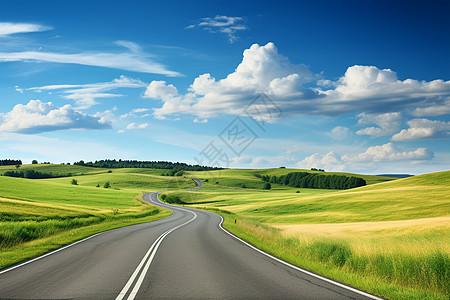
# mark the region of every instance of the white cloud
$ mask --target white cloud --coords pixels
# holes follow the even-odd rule
[[[350,132],[349,128],[341,126],[336,126],[338,127],[333,128],[329,134],[328,134],[332,139],[337,140],[343,140],[349,137],[351,133]]]
[[[210,17],[200,19],[196,24],[192,24],[186,27],[186,29],[190,29],[199,28],[206,30],[212,33],[222,33],[227,35],[230,43],[232,43],[238,39],[235,32],[239,31],[246,30],[247,26],[244,23],[244,18],[240,17],[236,17],[222,16],[218,15],[212,18]]]
[[[126,118],[130,117],[139,118],[137,117],[141,118],[149,116],[150,115],[146,113],[147,112],[150,110],[146,108],[135,108],[137,109],[133,109],[128,113],[121,115],[120,118]],[[141,114],[144,113],[145,113],[147,114]]]
[[[302,88],[294,89],[297,85],[307,82],[311,82],[314,76],[304,65],[292,65],[287,58],[279,54],[273,43],[269,43],[265,46],[254,45],[249,49],[245,50],[243,60],[233,73],[229,74],[225,79],[217,80],[209,74],[203,74],[196,78],[186,94],[178,94],[176,87],[163,81],[152,81],[148,87],[144,96],[155,99],[161,99],[164,103],[162,107],[155,110],[155,115],[160,116],[184,113],[189,113],[202,118],[206,118],[224,114],[244,114],[244,108],[254,99],[257,92],[264,92],[275,99],[283,98],[288,99],[307,93]]]
[[[32,100],[26,105],[19,104],[14,107],[12,111],[0,114],[0,131],[9,132],[28,133],[30,134],[48,131],[74,129],[104,129],[112,127],[107,119],[103,119],[98,117],[82,113],[73,109],[70,105],[65,105],[61,107],[55,107],[52,102],[45,103],[38,100]]]
[[[376,137],[384,136],[393,134],[399,128],[401,119],[401,114],[398,112],[392,112],[394,113],[374,114],[370,114],[362,113],[357,116],[359,118],[358,123],[359,125],[366,124],[375,124],[380,127],[367,127],[356,132],[357,135],[370,135]]]
[[[40,32],[45,31],[52,30],[53,28],[48,26],[38,25],[40,24],[20,23],[0,22],[0,37],[8,36],[8,35],[20,33]]]
[[[78,105],[77,109],[85,109],[97,104],[96,99],[99,98],[110,98],[123,96],[119,94],[107,93],[106,92],[121,88],[141,88],[146,86],[146,84],[140,80],[121,75],[120,77],[110,82],[105,82],[89,84],[73,85],[69,84],[57,85],[49,85],[45,86],[28,88],[27,90],[32,90],[36,92],[59,90],[64,94],[63,98],[73,100]]]
[[[418,106],[425,98],[448,94],[450,93],[450,81],[434,80],[429,82],[407,79],[403,81],[399,80],[396,73],[389,69],[380,70],[374,66],[366,66],[356,65],[348,68],[344,76],[334,83],[335,88],[328,90],[316,89],[321,95],[326,95],[324,103],[342,112],[351,111],[355,111],[355,106],[358,110],[367,111],[381,111],[388,107],[391,111],[402,108]]]
[[[450,137],[450,122],[427,120],[429,119],[415,119],[408,121],[409,128],[401,130],[401,131],[393,136],[391,140],[394,141],[409,141],[426,139],[441,138],[446,138]]]
[[[15,86],[15,90],[20,93],[23,94],[24,90],[18,86]]]
[[[313,168],[321,168],[330,171],[354,170],[363,169],[370,165],[372,169],[376,169],[378,165],[385,165],[389,169],[392,162],[407,162],[411,164],[415,164],[419,161],[428,161],[434,158],[434,153],[426,148],[418,148],[412,151],[404,151],[400,149],[392,143],[388,143],[380,146],[371,146],[361,153],[340,155],[332,151],[325,154],[315,153],[307,157],[298,163],[297,167],[306,169]]]
[[[147,123],[139,124],[133,123],[129,123],[131,124],[128,124],[126,128],[127,130],[144,129],[148,127],[150,125]]]
[[[317,168],[324,169],[328,171],[341,171],[345,169],[345,165],[341,158],[335,153],[331,151],[325,154],[315,153],[307,157],[301,161],[297,165],[298,167],[304,169]]]
[[[429,106],[425,107],[419,107],[415,109],[412,113],[412,115],[416,116],[416,117],[429,116],[439,116],[443,115],[450,114],[450,97],[441,97],[436,99],[436,101],[433,101]]]
[[[0,52],[0,62],[6,62],[19,61],[26,62],[35,61],[57,63],[77,64],[81,65],[103,67],[124,70],[128,71],[166,75],[172,77],[181,75],[180,73],[167,69],[167,67],[150,59],[148,54],[136,52],[137,45],[131,42],[123,42],[119,42],[119,45],[124,46],[130,50],[129,52],[116,53],[94,52],[70,53],[60,53],[36,51],[12,52]]]
[[[374,146],[370,147],[364,152],[359,154],[353,155],[346,155],[342,156],[342,160],[346,162],[373,162],[388,161],[411,160],[428,160],[433,158],[434,156],[433,152],[432,152],[426,148],[418,148],[413,151],[403,151],[396,146],[392,143],[388,143],[380,146]]]
[[[237,115],[245,115],[244,108],[260,93],[265,93],[283,111],[284,115],[320,115],[335,116],[347,113],[366,112],[366,118],[372,113],[382,117],[374,118],[379,127],[362,129],[359,134],[385,135],[393,132],[392,125],[397,124],[399,116],[395,113],[383,115],[395,111],[400,112],[419,107],[425,107],[435,102],[437,98],[450,94],[450,81],[436,80],[428,82],[409,79],[399,80],[396,73],[388,69],[381,70],[373,66],[353,66],[348,68],[344,76],[333,82],[324,80],[318,75],[311,73],[305,65],[293,65],[286,56],[280,55],[273,42],[263,46],[255,44],[244,51],[242,62],[238,65],[235,71],[222,79],[217,79],[208,73],[197,76],[186,94],[180,94],[176,87],[163,81],[153,81],[148,87],[144,97],[163,100],[163,106],[154,110],[155,117],[162,119],[167,115],[190,114],[200,118],[209,118],[224,114]],[[390,117],[394,123],[386,125],[382,118]],[[327,90],[318,85],[333,87]]]

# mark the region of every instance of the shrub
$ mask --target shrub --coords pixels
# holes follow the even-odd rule
[[[298,191],[297,189],[296,193],[300,193],[299,189]]]
[[[112,171],[110,170],[108,170],[107,173],[112,173]]]
[[[267,182],[266,182],[263,187],[264,190],[270,190],[271,188],[271,184]]]
[[[72,179],[71,182],[72,185],[78,185],[78,183],[76,179]]]
[[[106,188],[110,188],[111,187],[110,182],[105,182],[104,186],[102,187]]]
[[[101,186],[99,185],[98,183],[96,186],[97,188]]]

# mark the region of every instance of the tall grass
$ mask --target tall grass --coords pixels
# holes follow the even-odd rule
[[[418,256],[401,254],[383,254],[367,255],[354,252],[349,245],[344,242],[319,237],[315,241],[308,243],[303,242],[297,238],[287,237],[280,234],[280,230],[258,222],[252,219],[242,217],[238,215],[221,212],[225,217],[225,228],[265,251],[297,265],[330,277],[346,282],[350,280],[352,285],[392,299],[445,299],[450,290],[450,256],[446,253],[438,251]],[[372,285],[367,283],[367,280],[371,281]]]

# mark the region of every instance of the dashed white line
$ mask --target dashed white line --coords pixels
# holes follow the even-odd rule
[[[157,251],[164,238],[172,232],[192,222],[197,218],[197,214],[195,212],[180,208],[177,209],[186,211],[193,214],[195,216],[188,221],[168,230],[159,236],[151,246],[137,267],[124,287],[116,298],[116,300],[120,300],[124,298],[130,289],[138,274],[140,273],[139,277],[136,282],[131,292],[128,296],[127,300],[133,300],[136,296],[145,277],[148,271],[150,266]],[[153,202],[151,198],[152,203]]]

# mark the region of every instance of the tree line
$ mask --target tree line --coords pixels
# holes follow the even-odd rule
[[[279,176],[271,175],[260,175],[260,177],[263,181],[271,183],[276,183],[298,188],[306,188],[329,189],[348,189],[366,185],[366,181],[363,179],[358,177],[341,175],[324,175],[316,173],[300,172],[294,172]]]
[[[21,160],[7,159],[2,159],[4,160],[0,160],[0,166],[13,165],[22,165],[22,161]]]
[[[177,162],[159,161],[148,161],[126,160],[107,159],[93,162],[86,162],[86,163],[82,160],[73,164],[76,165],[103,168],[142,168],[165,169],[175,169],[179,171],[201,171],[218,170],[223,168],[205,166],[195,165],[191,165],[184,163]]]
[[[73,175],[71,173],[65,174],[59,174],[47,173],[29,169],[30,170],[20,171],[7,171],[3,173],[3,176],[15,177],[20,178],[37,179],[52,178],[65,177],[69,177]]]

